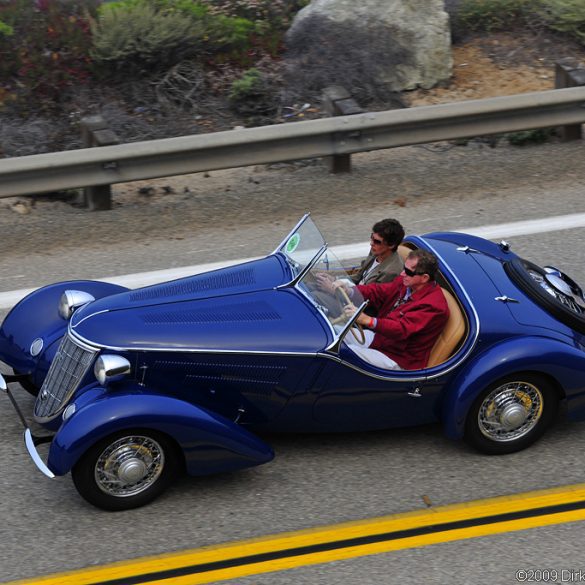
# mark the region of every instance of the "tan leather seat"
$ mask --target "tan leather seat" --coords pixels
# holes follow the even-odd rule
[[[452,354],[457,347],[464,336],[466,331],[466,320],[458,302],[450,292],[443,288],[441,288],[447,302],[450,313],[449,318],[443,330],[436,341],[431,351],[427,365],[428,368],[435,366],[447,360]]]
[[[408,255],[413,249],[404,244],[400,244],[398,247],[397,252],[401,259],[403,263],[404,263]]]

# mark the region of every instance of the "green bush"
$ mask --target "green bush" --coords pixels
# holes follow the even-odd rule
[[[534,7],[534,11],[542,20],[545,25],[552,30],[568,34],[579,41],[585,44],[585,2],[582,0],[537,0]]]
[[[100,7],[98,17],[92,26],[94,47],[92,53],[95,60],[119,68],[137,64],[143,66],[163,68],[173,65],[185,58],[196,56],[202,58],[219,53],[228,53],[247,50],[255,27],[253,23],[243,18],[229,17],[222,14],[212,14],[207,6],[190,0],[122,0],[117,2],[105,4]]]
[[[459,0],[453,6],[450,2],[451,27],[454,38],[461,38],[471,32],[492,32],[512,29],[519,26],[529,26],[533,29],[540,30],[548,28],[553,31],[564,33],[585,44],[585,0]]]
[[[235,80],[232,84],[229,96],[230,100],[234,101],[245,100],[255,95],[260,88],[262,83],[261,73],[256,68],[252,68],[243,73],[241,78]]]
[[[11,36],[15,33],[14,32],[13,28],[7,24],[1,21],[0,22],[0,36]]]
[[[242,17],[254,22],[265,22],[273,29],[279,29],[284,30],[289,27],[296,13],[302,8],[310,3],[310,0],[200,0],[207,5],[216,13],[221,13],[229,16]]]
[[[533,5],[535,0],[462,0],[458,7],[456,16],[454,20],[458,29],[463,32],[472,31],[490,32],[508,29],[522,22]]]
[[[266,74],[255,68],[246,70],[243,75],[232,83],[229,98],[231,107],[238,113],[245,116],[270,116],[277,110],[277,85],[276,80],[272,79],[270,75]]]
[[[297,12],[302,8],[309,4],[310,0],[199,0],[209,7],[212,14],[221,14],[229,17],[242,18],[254,23],[255,28],[252,43],[252,50],[257,54],[267,53],[273,56],[282,52],[283,48],[283,38]]]
[[[133,0],[101,5],[97,19],[93,20],[91,28],[93,37],[92,57],[99,63],[106,63],[118,69],[132,64],[141,67],[164,67],[173,64],[182,58],[191,54],[202,45],[204,32],[203,27],[194,20],[187,18],[180,11],[160,11],[152,4]]]
[[[255,30],[254,24],[250,21],[244,18],[234,17],[228,17],[221,15],[210,17],[206,24],[206,33],[213,52],[230,52],[241,50],[246,50],[250,44],[250,37]]]

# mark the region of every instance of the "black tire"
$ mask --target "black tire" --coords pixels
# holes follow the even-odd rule
[[[475,400],[467,416],[465,430],[465,440],[478,451],[491,455],[506,454],[519,451],[527,447],[540,438],[553,421],[558,409],[558,397],[551,383],[538,375],[527,373],[520,373],[502,379],[487,387]]]
[[[72,469],[72,478],[78,492],[86,501],[99,508],[111,511],[119,511],[140,507],[150,502],[163,493],[176,476],[179,469],[180,458],[177,446],[168,436],[152,430],[140,429],[130,429],[115,433],[99,441],[87,450]],[[117,482],[107,481],[110,476],[117,477]],[[104,474],[107,469],[109,475]]]
[[[37,396],[40,390],[40,388],[34,384],[33,380],[31,375],[27,375],[27,377],[22,379],[18,382],[27,392],[33,396]],[[18,375],[22,375],[21,373],[14,369],[13,370],[14,374]]]

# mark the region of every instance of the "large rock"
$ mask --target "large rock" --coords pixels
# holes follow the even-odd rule
[[[349,68],[356,67],[365,75],[373,75],[375,83],[383,85],[389,90],[397,91],[419,87],[429,88],[450,77],[452,70],[451,42],[448,16],[444,9],[443,0],[314,0],[298,13],[287,35],[287,44],[298,59],[305,55],[302,66],[306,69],[322,66],[328,61],[332,67],[336,61],[345,68],[347,75]],[[344,74],[340,71],[335,79],[327,79],[326,82],[343,82]]]

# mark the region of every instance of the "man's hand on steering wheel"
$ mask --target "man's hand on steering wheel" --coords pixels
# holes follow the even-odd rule
[[[356,319],[355,323],[363,327],[367,327],[372,319],[367,315],[362,312]],[[358,309],[351,303],[344,306],[344,313],[348,319],[352,317]]]
[[[340,284],[341,285],[335,287],[335,293],[338,297],[343,309],[343,313],[348,320],[354,315],[357,310],[349,298],[344,286]],[[358,343],[365,346],[365,336],[362,325],[359,321],[364,315],[360,314],[352,326],[351,332]],[[334,285],[339,284],[337,280],[334,284]],[[366,323],[370,321],[366,318]]]

